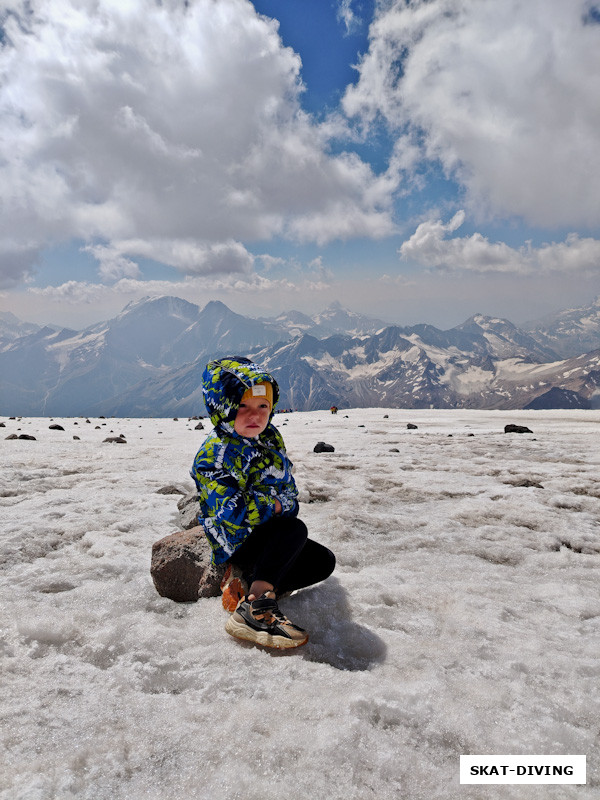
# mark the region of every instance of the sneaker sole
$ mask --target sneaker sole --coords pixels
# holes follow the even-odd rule
[[[278,649],[291,649],[299,647],[305,644],[309,639],[308,633],[305,638],[300,640],[295,640],[280,636],[274,636],[264,631],[256,631],[242,623],[238,623],[232,615],[225,625],[225,630],[232,636],[237,639],[247,641],[267,647]]]

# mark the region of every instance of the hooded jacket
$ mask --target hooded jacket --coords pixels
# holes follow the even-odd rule
[[[283,516],[294,516],[298,513],[297,490],[292,473],[292,462],[288,459],[282,437],[271,421],[279,393],[276,381],[259,366],[245,358],[235,357],[210,361],[203,374],[203,391],[205,403],[214,429],[205,440],[195,458],[191,473],[197,487],[200,507],[199,520],[211,545],[213,563],[218,564],[228,560],[256,527],[275,516],[275,499],[281,502]],[[273,385],[273,405],[267,428],[256,438],[244,438],[235,432],[234,423],[241,399],[246,390],[255,384],[269,382]]]

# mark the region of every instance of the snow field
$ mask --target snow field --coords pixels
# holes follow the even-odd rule
[[[330,580],[281,602],[286,614],[310,631],[310,642],[295,653],[268,652],[234,641],[223,631],[226,617],[217,598],[181,605],[157,596],[149,574],[151,543],[178,529],[177,496],[155,493],[168,483],[191,489],[188,470],[205,433],[186,420],[59,420],[66,432],[48,430],[49,419],[6,420],[1,440],[0,667],[2,676],[0,790],[2,800],[189,798],[257,800],[268,796],[391,799],[596,798],[600,779],[597,749],[599,704],[600,412],[508,412],[354,409],[277,415],[275,420],[286,440],[300,490],[301,512],[312,536],[335,550],[339,565]],[[468,753],[587,754],[587,786],[459,786],[459,755]],[[534,434],[503,434],[508,422],[528,425]],[[321,440],[335,445],[335,453],[314,454],[311,448]],[[3,440],[17,430],[37,436],[37,441]],[[121,432],[129,444],[105,444],[101,439]]]

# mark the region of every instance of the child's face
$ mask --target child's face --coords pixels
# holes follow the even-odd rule
[[[271,410],[269,402],[263,397],[249,397],[240,404],[234,423],[234,430],[239,435],[248,438],[255,438],[261,434],[266,428],[268,424]]]

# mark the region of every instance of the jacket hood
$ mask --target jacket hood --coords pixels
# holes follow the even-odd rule
[[[234,422],[242,396],[247,389],[258,383],[270,382],[273,387],[273,406],[271,410],[271,420],[279,395],[278,385],[273,377],[260,366],[246,358],[237,356],[218,359],[209,362],[204,370],[202,378],[202,385],[205,404],[212,423],[215,427],[220,424]]]

